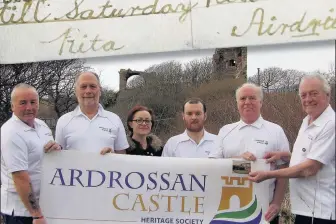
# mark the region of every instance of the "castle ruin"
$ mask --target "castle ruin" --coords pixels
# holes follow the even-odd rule
[[[226,78],[230,79],[234,79],[246,77],[247,69],[247,47],[238,47],[236,48],[220,48],[216,49],[214,54],[212,58],[213,66],[213,71],[211,75],[213,78],[218,80]],[[129,69],[121,69],[119,72],[119,76],[120,80],[119,85],[119,91],[126,90],[127,88],[127,80],[134,75],[138,75],[142,77],[146,80],[145,76],[152,74],[153,73],[148,73],[140,71],[137,71]]]

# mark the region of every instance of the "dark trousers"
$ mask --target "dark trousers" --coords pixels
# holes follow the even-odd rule
[[[279,216],[277,216],[269,223],[272,224],[279,224]]]
[[[30,217],[26,217],[14,216],[14,212],[12,215],[2,214],[1,214],[3,221],[4,224],[31,224],[33,223],[33,219]]]
[[[312,217],[303,216],[299,215],[296,215],[295,222],[293,223],[297,224],[301,224],[301,223],[303,224],[336,224],[336,220],[330,220],[315,218],[313,219],[313,223],[312,222]]]

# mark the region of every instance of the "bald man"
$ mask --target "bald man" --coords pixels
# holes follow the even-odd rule
[[[45,122],[36,118],[39,107],[39,97],[35,88],[27,84],[22,83],[15,86],[11,94],[11,107],[13,114],[11,118],[1,126],[1,132],[1,210],[2,218],[5,224],[19,223],[22,224],[45,224],[46,222],[39,205],[39,200],[41,180],[41,160],[43,153],[55,150],[61,150],[60,146],[53,141],[52,132]]]

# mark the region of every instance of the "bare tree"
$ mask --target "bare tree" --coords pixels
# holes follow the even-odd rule
[[[118,92],[114,91],[115,90],[110,89],[107,87],[103,87],[102,90],[102,94],[100,100],[101,103],[104,108],[110,107],[114,105],[117,102]]]
[[[279,85],[281,80],[286,76],[286,72],[282,69],[277,67],[270,67],[260,71],[260,86],[268,92],[272,91],[279,89],[281,85]],[[250,83],[251,82],[258,84],[259,80],[258,79],[258,75],[255,75],[249,78]]]
[[[52,74],[49,73],[47,68],[50,62],[42,62],[38,63],[11,64],[0,65],[0,75],[1,73],[0,82],[1,101],[0,114],[0,122],[1,124],[10,118],[11,114],[11,92],[15,85],[22,83],[26,83],[34,86],[37,90],[41,98],[48,95],[47,91],[49,87],[52,82],[53,78]]]
[[[50,106],[54,109],[58,117],[73,108],[76,102],[74,95],[74,78],[77,73],[87,68],[84,65],[84,60],[74,59],[72,60],[63,60],[39,62],[35,63],[12,64],[0,65],[0,70],[1,78],[0,76],[1,106],[0,113],[1,117],[0,120],[1,124],[10,118],[11,114],[11,109],[10,94],[15,85],[22,83],[26,83],[34,86],[37,90],[41,99],[48,102]]]
[[[82,71],[89,70],[89,68],[84,65],[84,60],[73,59],[71,60],[51,61],[49,67],[48,66],[49,71],[48,72],[53,75],[53,79],[51,81],[50,86],[48,90],[48,96],[47,101],[52,104],[55,111],[58,117],[59,117],[73,109],[77,103],[76,98],[74,94],[75,84],[75,76]]]
[[[156,75],[160,77],[160,81],[166,83],[181,83],[182,81],[182,76],[183,72],[182,63],[180,62],[172,61],[169,61],[158,64],[151,66],[143,71],[148,73],[152,72],[156,73]]]
[[[284,74],[280,80],[279,81],[278,86],[278,90],[280,90],[283,92],[293,91],[297,91],[298,86],[301,79],[304,74],[305,73],[294,69],[286,69],[288,70],[284,70]]]
[[[211,75],[213,72],[212,58],[208,57],[200,59],[196,59],[184,64],[183,81],[185,83],[189,83],[190,85],[194,85],[198,86],[202,83],[207,82],[211,79]]]

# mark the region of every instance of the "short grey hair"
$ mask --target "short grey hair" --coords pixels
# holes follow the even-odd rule
[[[38,94],[37,90],[36,89],[36,88],[31,85],[24,83],[20,83],[16,85],[15,85],[11,93],[11,104],[12,104],[15,98],[16,90],[19,89],[32,89]]]
[[[250,88],[254,89],[257,93],[257,95],[262,102],[263,98],[263,91],[261,87],[253,83],[245,83],[242,85],[238,88],[237,87],[236,94],[236,101],[240,100],[238,98],[238,96],[239,94],[242,89],[247,87]]]
[[[101,86],[100,79],[97,73],[90,71],[81,71],[83,72],[79,72],[75,77],[75,87],[77,84],[77,80],[78,82],[79,77],[85,73],[89,73],[93,74],[96,78],[98,82],[99,86]]]
[[[320,81],[322,85],[322,89],[326,94],[330,94],[331,92],[331,87],[328,81],[323,75],[319,74],[308,74],[310,75],[305,75],[301,78],[299,88],[299,95],[300,93],[300,87],[303,82],[303,81],[308,80],[316,79]]]

